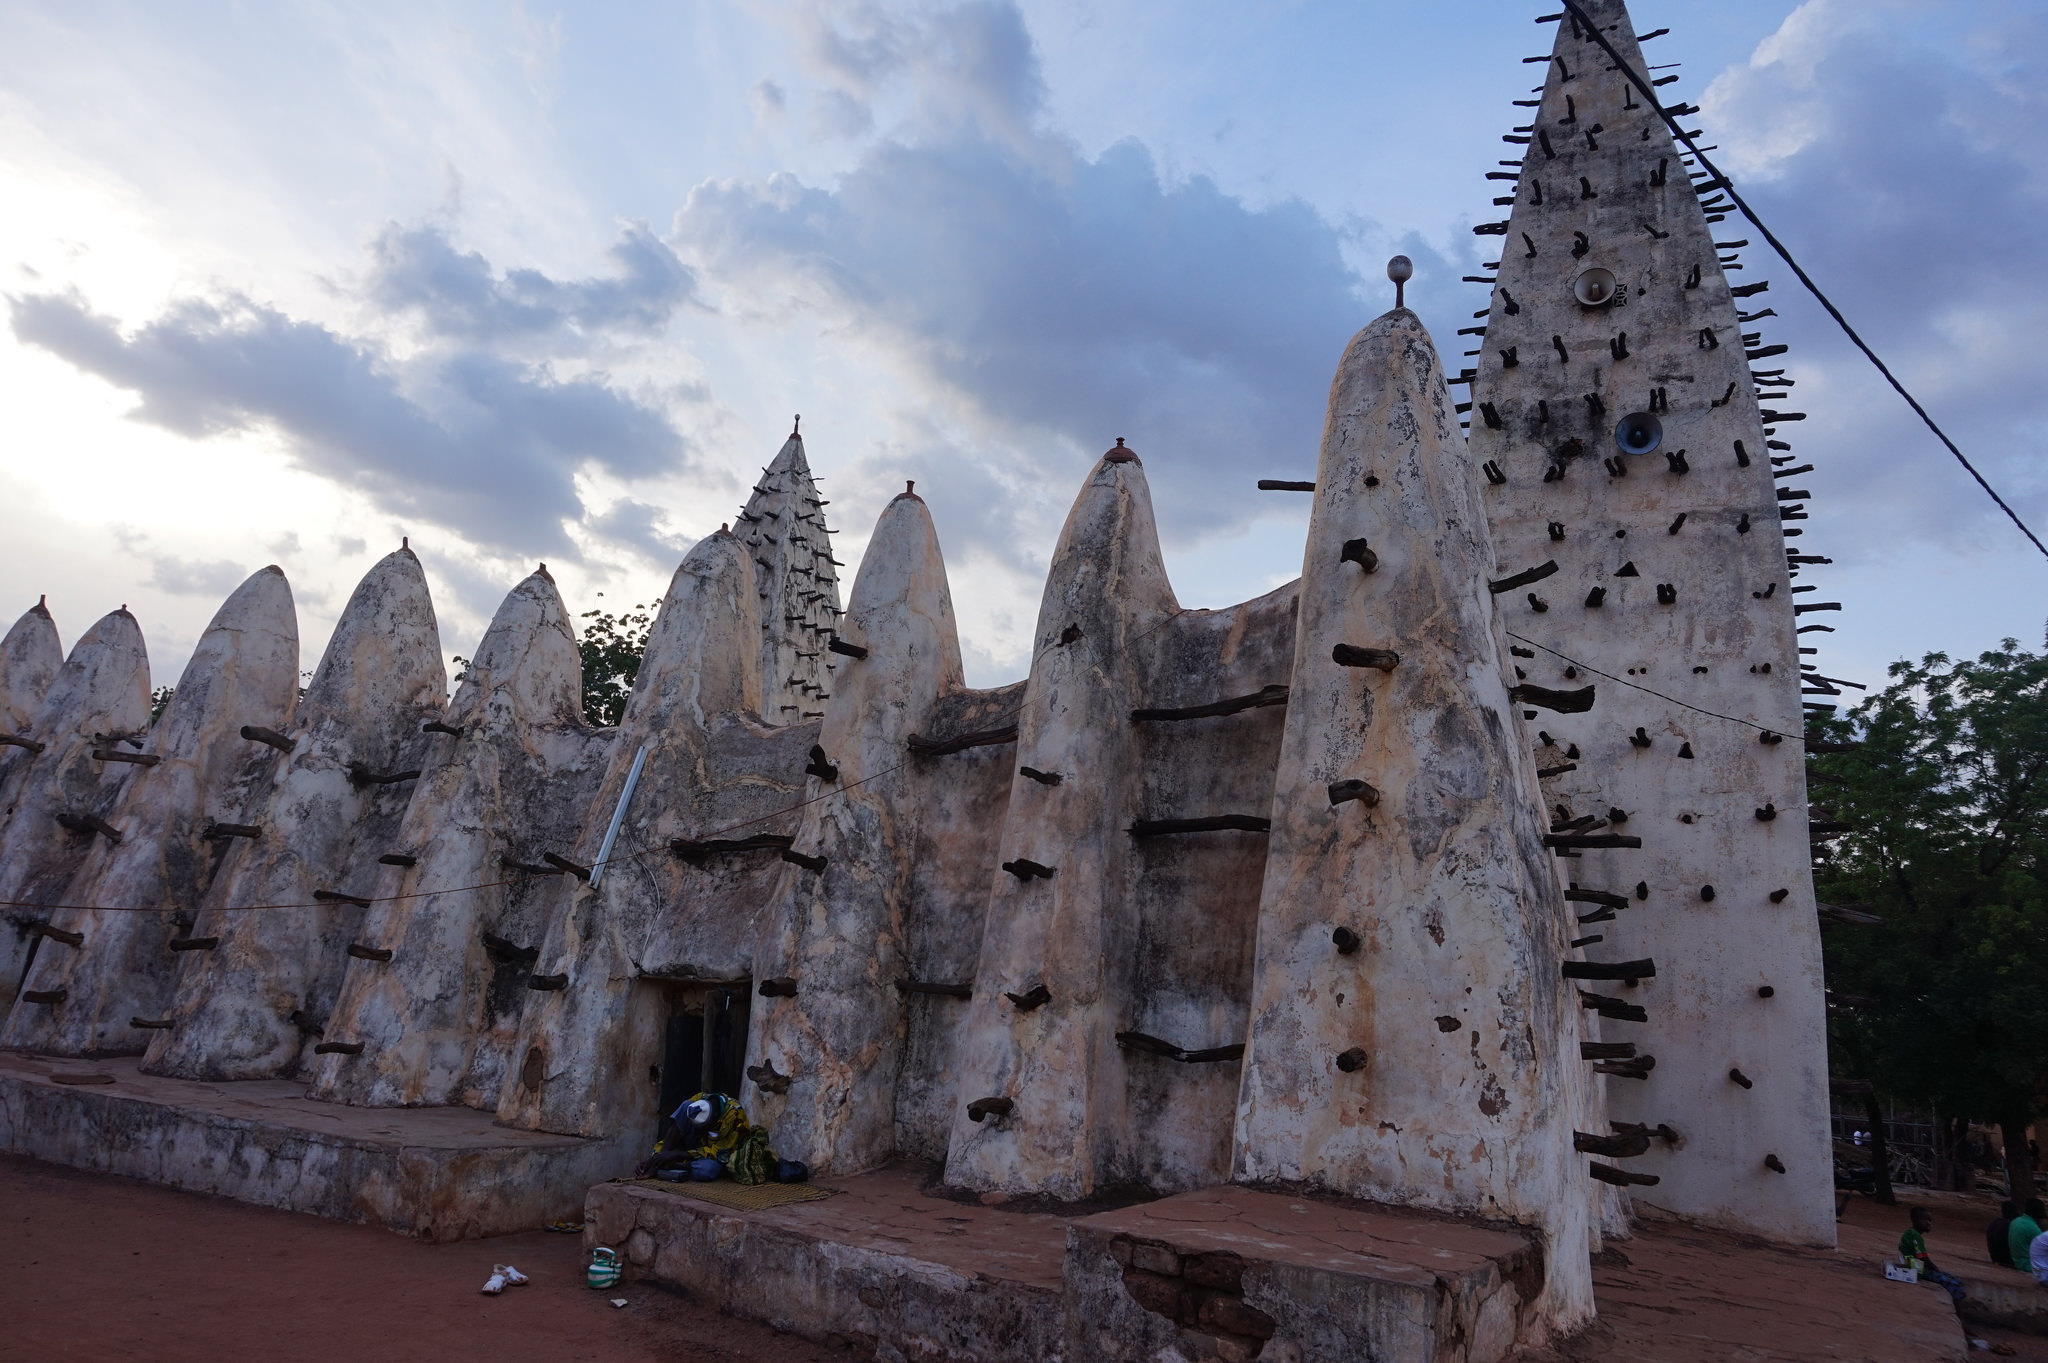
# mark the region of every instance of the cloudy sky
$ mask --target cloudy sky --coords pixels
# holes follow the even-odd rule
[[[1495,217],[1486,181],[1553,30],[1530,22],[1551,3],[1231,0],[783,0],[131,3],[0,4],[0,610],[8,618],[46,592],[66,642],[122,602],[142,618],[159,681],[172,681],[217,601],[250,570],[280,562],[297,590],[309,669],[356,577],[407,534],[429,568],[448,652],[468,653],[505,589],[545,559],[576,611],[655,598],[686,545],[728,519],[798,412],[849,563],[885,500],[912,477],[934,507],[976,684],[1020,676],[1048,551],[1088,463],[1120,435],[1144,455],[1182,601],[1222,606],[1296,575],[1306,500],[1253,492],[1258,476],[1311,476],[1329,375],[1348,335],[1390,303],[1382,264],[1397,249],[1418,262],[1410,295],[1448,352],[1485,299],[1471,223]],[[2020,510],[2048,537],[2042,209],[2048,202],[2048,0],[1640,0],[1636,28],[1673,30],[1649,46],[1754,204]],[[1753,248],[1745,278],[1774,278],[1770,340],[1790,342],[1815,500],[1804,546],[1836,558],[1815,580],[1847,606],[1824,660],[1834,674],[1875,681],[1899,655],[2042,639],[2048,570],[1786,276]]]

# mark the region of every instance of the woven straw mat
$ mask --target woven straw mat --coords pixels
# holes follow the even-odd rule
[[[802,1202],[822,1200],[836,1194],[838,1190],[807,1183],[801,1184],[767,1183],[749,1186],[725,1179],[709,1182],[694,1181],[674,1183],[649,1178],[628,1181],[634,1185],[680,1195],[742,1211],[759,1211]]]

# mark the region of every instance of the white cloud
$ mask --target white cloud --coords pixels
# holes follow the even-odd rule
[[[207,618],[206,574],[287,559],[316,657],[327,607],[402,533],[427,551],[451,649],[465,652],[507,586],[546,556],[573,601],[647,599],[679,545],[716,527],[801,409],[851,573],[872,518],[908,477],[933,505],[977,682],[1016,674],[1059,522],[1089,460],[1120,434],[1144,454],[1184,599],[1216,604],[1257,594],[1298,563],[1300,502],[1251,493],[1252,479],[1310,468],[1330,371],[1347,335],[1386,302],[1378,262],[1397,248],[1419,264],[1411,294],[1456,366],[1478,254],[1459,220],[1488,216],[1482,182],[1529,78],[1515,60],[1548,39],[1508,0],[1403,10],[1282,4],[1086,6],[1071,0],[803,0],[775,6],[537,8],[442,0],[393,9],[274,6],[223,17],[114,0],[110,6],[11,5],[0,60],[0,281],[31,344],[0,328],[0,404],[11,416],[0,489],[23,513],[0,548],[0,586],[45,590],[71,627],[133,598],[167,667]],[[2047,520],[2031,342],[2044,320],[2029,253],[2048,187],[2044,16],[2033,2],[1734,0],[1654,46],[1714,74],[1703,125],[1771,221],[1998,482]],[[1850,602],[1842,638],[1882,661],[1944,631],[1995,638],[2037,579],[1990,549],[2013,542],[1977,492],[1755,247],[1744,279],[1775,275],[1768,339],[1792,341],[1800,456],[1821,463],[1807,546],[1841,561],[1821,582]],[[151,537],[126,553],[111,528],[127,521]]]

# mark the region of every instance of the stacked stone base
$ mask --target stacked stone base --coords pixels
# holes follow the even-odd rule
[[[199,1083],[140,1074],[136,1058],[82,1061],[0,1052],[0,1151],[260,1205],[373,1224],[438,1242],[532,1229],[550,1220],[577,1217],[588,1185],[631,1168],[636,1152],[594,1141],[498,1127],[489,1114],[463,1108],[371,1109],[310,1101],[301,1084],[278,1081]]]
[[[1524,1314],[1542,1285],[1541,1253],[1523,1235],[1384,1210],[1371,1210],[1228,1186],[1206,1189],[1071,1222],[1063,1277],[1068,1358],[1129,1360],[1222,1358],[1426,1360],[1430,1363],[1487,1363],[1507,1356],[1533,1324]]]
[[[963,1204],[923,1192],[918,1171],[894,1169],[837,1181],[835,1198],[768,1211],[742,1212],[639,1184],[592,1187],[586,1205],[586,1240],[623,1251],[635,1276],[681,1287],[708,1305],[814,1339],[845,1341],[884,1360],[1031,1363],[1055,1359],[1119,1362],[1375,1359],[1379,1363],[1488,1363],[1510,1354],[1542,1271],[1540,1257],[1523,1236],[1449,1222],[1231,1187],[1212,1188],[1096,1215],[1073,1217]]]

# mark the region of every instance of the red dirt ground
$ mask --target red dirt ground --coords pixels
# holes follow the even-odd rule
[[[357,1226],[0,1155],[0,1359],[191,1363],[287,1359],[303,1363],[490,1358],[495,1363],[641,1363],[680,1358],[706,1363],[846,1363],[856,1355],[735,1320],[672,1293],[637,1283],[601,1293],[585,1288],[580,1236],[534,1233],[436,1246]],[[1603,1319],[1592,1332],[1545,1358],[1587,1363],[1718,1363],[1722,1360],[1918,1359],[1943,1356],[1961,1340],[1947,1311],[1925,1311],[1937,1289],[1884,1285],[1874,1267],[1907,1211],[1858,1199],[1845,1218],[1844,1258],[1766,1247],[1737,1238],[1653,1225],[1619,1246],[1631,1263],[1603,1265],[1596,1275]],[[1930,1195],[1937,1223],[1929,1248],[1952,1264],[1964,1260],[1990,1211],[1973,1199]],[[1970,1353],[2048,1362],[2048,1338],[1973,1329],[2011,1354]],[[493,1264],[510,1260],[534,1279],[493,1299],[477,1291]]]
[[[121,1363],[230,1363],[245,1359],[401,1363],[488,1358],[494,1363],[637,1363],[686,1358],[704,1363],[843,1363],[853,1355],[730,1318],[666,1292],[638,1284],[600,1293],[584,1286],[581,1236],[532,1233],[434,1246],[368,1227],[268,1209],[0,1155],[0,1360],[117,1360]],[[510,1260],[533,1280],[493,1298],[478,1292],[493,1264]]]

